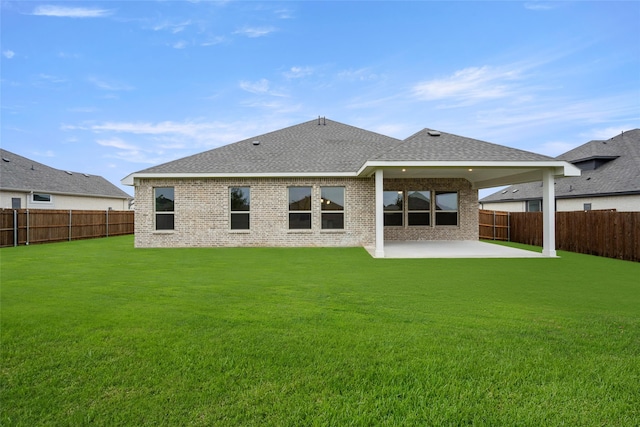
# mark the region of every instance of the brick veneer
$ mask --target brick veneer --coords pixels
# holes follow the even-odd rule
[[[233,179],[135,179],[136,212],[135,217],[135,247],[169,247],[304,246],[358,246],[375,247],[375,183],[373,178],[255,178]],[[386,227],[385,240],[476,240],[478,236],[478,200],[477,191],[472,189],[469,182],[463,179],[411,179],[407,180],[385,180],[384,187],[390,190],[456,190],[460,192],[459,203],[460,226],[432,227]],[[345,230],[321,230],[320,186],[345,186]],[[288,230],[288,186],[312,186],[312,230]],[[175,229],[171,231],[155,231],[154,226],[154,210],[153,187],[175,187]],[[250,230],[230,230],[229,187],[247,186],[251,188]]]
[[[392,227],[385,227],[385,240],[399,240],[403,241],[420,240],[479,240],[478,190],[472,189],[470,182],[462,178],[440,179],[424,179],[385,179],[383,185],[384,191],[403,191],[405,195],[410,191],[458,191],[459,211],[458,226],[428,226],[420,227],[416,226]],[[430,223],[434,223],[433,210]]]

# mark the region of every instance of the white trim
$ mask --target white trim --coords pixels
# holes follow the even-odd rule
[[[333,177],[357,177],[357,174],[353,172],[277,172],[273,173],[132,173],[121,180],[121,184],[133,186],[135,178],[148,179],[181,179],[190,178],[194,179],[203,178],[310,178]]]
[[[542,203],[543,217],[543,255],[549,257],[556,257],[555,232],[555,188],[554,190],[555,180],[550,170],[545,172],[543,175],[543,199]]]
[[[372,175],[376,168],[387,167],[412,167],[445,168],[512,168],[557,168],[556,174],[567,176],[580,176],[581,172],[579,168],[565,161],[551,160],[545,160],[541,161],[367,161],[360,169],[357,173],[358,176],[365,175]]]

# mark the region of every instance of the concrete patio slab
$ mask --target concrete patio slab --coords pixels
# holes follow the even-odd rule
[[[542,258],[546,257],[542,253],[502,246],[495,244],[478,241],[389,241],[384,244],[385,258]],[[368,250],[371,255],[374,256],[373,250]]]

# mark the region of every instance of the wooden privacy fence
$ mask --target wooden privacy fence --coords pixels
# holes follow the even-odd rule
[[[510,219],[509,212],[480,210],[479,217],[479,237],[482,239],[510,241]]]
[[[134,211],[96,210],[81,210],[9,209],[0,209],[0,247],[24,245],[52,242],[66,241],[131,234],[134,232]]]
[[[561,250],[589,254],[632,261],[640,262],[640,212],[594,211],[572,211],[570,212],[556,212],[556,249]],[[509,240],[515,242],[538,246],[543,246],[543,217],[541,212],[496,212],[496,214],[506,214],[508,218]],[[493,239],[487,225],[487,219],[492,211],[480,211],[480,238]],[[496,229],[495,233],[500,234],[500,229]],[[505,240],[496,238],[495,240]]]

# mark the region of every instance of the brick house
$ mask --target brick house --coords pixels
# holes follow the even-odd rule
[[[134,186],[136,199],[135,240],[136,247],[297,246],[362,246],[371,249],[376,257],[384,257],[384,240],[478,240],[478,189],[542,179],[546,182],[546,191],[552,193],[554,176],[579,174],[579,170],[568,163],[537,154],[433,130],[425,129],[404,140],[397,139],[322,118],[303,123],[133,173],[123,179],[121,183]],[[555,255],[554,239],[548,239],[543,254]]]

